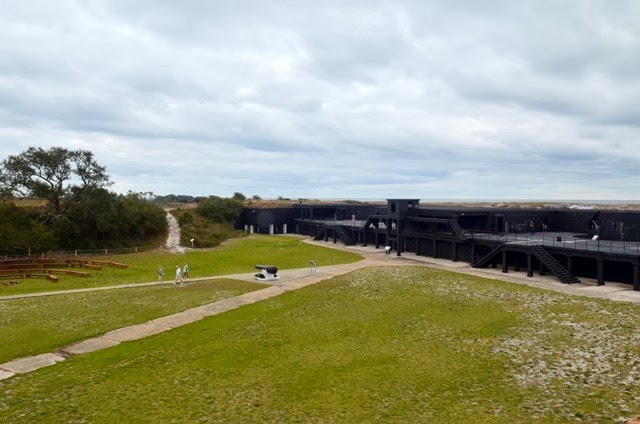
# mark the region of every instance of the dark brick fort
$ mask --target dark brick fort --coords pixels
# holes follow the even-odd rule
[[[632,284],[633,290],[640,291],[640,212],[596,209],[580,210],[564,208],[534,208],[447,206],[421,206],[419,199],[387,199],[386,205],[354,203],[297,203],[289,207],[259,208],[245,207],[238,226],[249,232],[267,234],[295,233],[334,243],[369,245],[381,249],[389,246],[393,254],[400,256],[405,252],[437,258],[467,262],[474,267],[500,267],[506,274],[509,270],[526,271],[527,275],[551,273],[565,284],[577,283],[580,277],[595,279],[602,286],[607,280]]]

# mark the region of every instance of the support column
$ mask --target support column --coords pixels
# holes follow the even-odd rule
[[[604,263],[603,259],[599,258],[597,260],[597,286],[601,286],[605,284],[604,279]]]
[[[476,259],[475,256],[475,242],[476,241],[472,240],[471,247],[470,257],[472,265],[474,263]]]
[[[269,234],[272,235],[274,234],[274,224],[269,224]]]
[[[532,259],[532,255],[531,253],[527,253],[527,277],[533,277]]]
[[[416,239],[416,255],[418,255],[418,257],[421,253],[421,239],[417,238]]]
[[[507,252],[508,251],[504,250],[502,252],[502,272],[504,273],[508,273],[507,253]]]
[[[640,281],[639,264],[637,264],[639,263],[633,264],[633,290],[636,291],[640,291]]]
[[[249,229],[250,234],[253,234],[254,232],[254,227],[255,226],[251,225],[250,224]]]
[[[375,233],[374,231],[375,248],[378,249],[379,249],[379,243],[378,232],[376,231]]]
[[[433,239],[433,258],[438,258],[437,244],[437,240],[435,239]]]
[[[283,234],[287,234],[287,223],[284,223],[283,226]]]
[[[386,219],[385,222],[385,245],[388,246],[392,246],[391,238],[391,234],[392,220],[390,219]]]
[[[454,240],[452,243],[452,258],[453,262],[457,262],[458,260],[457,249],[458,245]]]

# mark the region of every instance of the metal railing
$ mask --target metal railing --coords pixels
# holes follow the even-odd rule
[[[604,253],[618,254],[630,256],[640,256],[640,243],[633,242],[592,239],[576,237],[575,234],[567,233],[537,233],[531,234],[525,233],[489,234],[480,234],[474,233],[474,238],[481,240],[503,241],[509,244],[520,244],[526,246],[541,245],[545,247],[550,247]]]
[[[44,252],[29,252],[22,255],[4,255],[0,257],[5,260],[36,257],[43,258],[47,257],[92,256],[92,257],[135,253],[165,249],[165,245],[159,245],[140,246],[135,247],[117,248],[85,249],[64,250]]]
[[[367,220],[351,220],[321,219],[297,218],[297,221],[308,223],[319,224],[332,224],[346,226],[356,228],[362,228],[366,224]],[[386,228],[385,223],[381,220],[379,223],[379,228]]]

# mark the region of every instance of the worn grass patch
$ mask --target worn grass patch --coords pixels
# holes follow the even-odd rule
[[[98,256],[93,259],[111,260],[128,264],[126,269],[114,268],[106,266],[100,271],[89,270],[90,278],[59,275],[60,281],[55,283],[42,279],[18,279],[20,284],[8,286],[0,285],[0,296],[7,295],[79,288],[86,288],[131,283],[152,282],[157,281],[157,269],[160,264],[165,272],[165,280],[173,281],[175,265],[189,264],[191,278],[247,273],[255,272],[255,264],[274,264],[280,269],[304,268],[309,266],[308,260],[315,260],[319,266],[323,266],[354,262],[363,259],[359,255],[334,249],[312,245],[302,242],[303,237],[287,236],[273,236],[255,235],[231,240],[216,248],[204,250],[191,250],[183,254],[158,251],[112,256]]]
[[[223,279],[206,282],[196,282],[184,287],[165,285],[132,288],[29,298],[0,302],[0,338],[3,342],[0,352],[0,363],[23,357],[53,351],[81,340],[100,335],[112,330],[158,318],[191,308],[263,288],[260,284]]]
[[[640,314],[636,305],[577,297],[420,267],[387,267],[362,270],[151,337],[73,359],[1,382],[0,419],[6,422],[304,422],[547,423],[585,422],[590,423],[623,422],[640,411],[638,364],[638,323]]]

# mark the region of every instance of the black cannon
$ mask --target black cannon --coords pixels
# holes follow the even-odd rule
[[[259,279],[263,279],[267,280],[274,279],[278,278],[277,275],[278,268],[276,266],[268,265],[256,265],[255,268],[260,270],[260,272],[255,274],[255,277]]]

